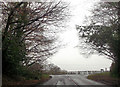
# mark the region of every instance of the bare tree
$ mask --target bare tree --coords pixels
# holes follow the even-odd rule
[[[99,54],[105,55],[109,58],[108,59],[112,60],[114,64],[111,65],[114,65],[114,69],[112,70],[116,76],[120,77],[120,60],[119,55],[120,50],[118,46],[119,46],[120,42],[120,38],[118,37],[120,37],[119,28],[120,25],[119,20],[119,16],[120,4],[119,4],[120,2],[100,2],[94,10],[93,8],[93,15],[89,17],[89,24],[85,26],[77,26],[77,28],[79,31],[79,33],[80,37],[84,38],[86,43],[88,43],[92,49],[96,50]]]
[[[41,2],[8,2],[2,3],[2,18],[3,16],[2,24],[3,22],[2,29],[2,33],[3,31],[2,37],[3,45],[4,49],[3,50],[4,52],[8,50],[9,46],[7,42],[6,44],[6,38],[9,38],[9,41],[13,39],[13,37],[9,37],[9,34],[15,37],[19,37],[20,41],[19,39],[18,43],[25,43],[25,48],[19,51],[25,51],[26,53],[26,57],[22,58],[22,64],[28,66],[33,64],[36,62],[41,62],[45,61],[45,60],[56,52],[57,52],[58,47],[60,47],[60,43],[58,42],[57,41],[57,32],[59,32],[61,27],[63,26],[69,14],[68,13],[68,5],[65,3],[61,1],[56,2],[55,0],[54,0],[50,2],[45,1]],[[23,53],[18,53],[21,54]]]
[[[30,7],[33,7],[30,9],[30,13],[33,13],[31,14],[30,15],[31,18],[28,19],[31,19],[31,22],[35,20],[36,20],[35,23],[31,24],[31,26],[29,26],[25,32],[25,38],[23,36],[23,40],[25,39],[26,43],[28,47],[27,51],[29,55],[28,56],[29,59],[31,60],[32,57],[32,61],[36,62],[37,61],[42,62],[40,61],[44,62],[48,57],[52,55],[57,51],[56,49],[61,46],[60,45],[59,42],[56,42],[57,35],[56,35],[59,29],[56,28],[59,28],[63,25],[61,25],[65,20],[68,14],[66,10],[67,9],[67,5],[64,3],[60,1],[61,2],[50,2],[34,3],[30,3]],[[32,29],[34,30],[31,30]]]
[[[100,3],[96,5],[94,9],[93,8],[92,13],[94,14],[84,21],[88,23],[88,22],[90,23],[84,26],[79,26],[75,27],[79,30],[79,36],[84,38],[85,42],[89,44],[90,45],[90,49],[95,49],[90,51],[92,51],[91,53],[95,52],[93,51],[95,50],[101,54],[103,54],[107,56],[107,57],[113,61],[115,60],[115,58],[112,46],[114,35],[116,35],[117,28],[118,24],[118,17],[117,13],[118,11],[117,7],[118,9],[118,4],[113,2],[114,3],[104,2],[100,2]]]

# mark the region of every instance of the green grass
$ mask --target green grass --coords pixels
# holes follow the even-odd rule
[[[42,74],[42,78],[49,78],[49,75],[47,74]]]
[[[87,77],[89,79],[99,82],[109,85],[118,85],[118,81],[120,81],[119,79],[111,76],[110,72],[104,72],[102,73],[92,74]]]
[[[101,73],[98,73],[89,75],[87,78],[90,79],[94,77],[102,76],[106,76],[104,77],[109,76],[110,76],[110,72],[105,72]]]

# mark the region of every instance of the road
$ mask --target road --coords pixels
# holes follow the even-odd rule
[[[71,87],[73,86],[74,87],[81,87],[82,84],[83,86],[84,87],[88,87],[88,85],[92,87],[98,87],[98,85],[101,87],[101,86],[104,87],[109,87],[104,84],[100,83],[90,80],[88,80],[85,76],[77,75],[52,75],[52,78],[48,81],[43,84],[44,85],[52,85],[53,86],[54,85],[56,87],[56,86],[65,85],[71,85]],[[39,86],[40,85],[36,86],[39,87]]]

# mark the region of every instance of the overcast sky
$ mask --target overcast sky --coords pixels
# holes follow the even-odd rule
[[[78,32],[76,31],[75,26],[76,24],[81,25],[82,25],[85,18],[85,16],[89,16],[90,14],[90,9],[92,9],[94,4],[97,2],[94,2],[99,0],[63,0],[68,2],[70,3],[70,7],[71,13],[73,16],[71,16],[71,18],[67,24],[66,30],[67,29],[68,30],[63,33],[61,33],[60,38],[61,39],[63,43],[67,43],[66,47],[59,50],[54,56],[49,59],[49,62],[54,63],[54,64],[59,66],[62,70],[63,69],[70,71],[75,71],[80,70],[78,71],[87,70],[99,70],[103,68],[103,69],[108,68],[109,68],[112,62],[112,61],[108,59],[104,56],[100,56],[96,54],[92,55],[87,58],[81,54],[80,53],[80,48],[75,47],[78,46],[80,44],[78,36]]]

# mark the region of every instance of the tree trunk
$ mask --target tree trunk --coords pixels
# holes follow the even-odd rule
[[[120,77],[120,46],[119,48],[120,42],[120,0],[118,3],[118,42],[117,46],[118,44],[117,49],[117,63],[116,61],[118,68],[117,66],[118,72],[118,77]]]

